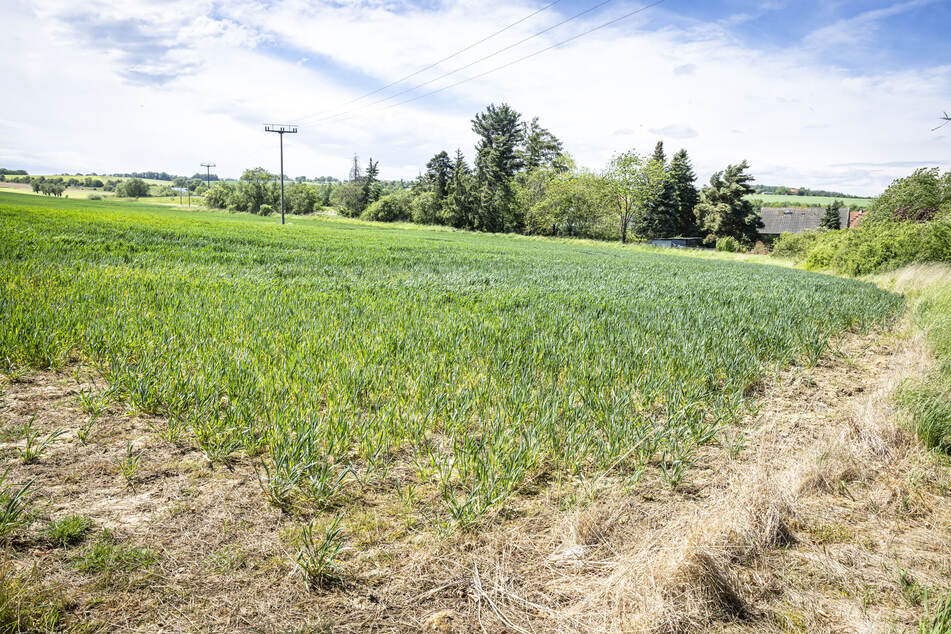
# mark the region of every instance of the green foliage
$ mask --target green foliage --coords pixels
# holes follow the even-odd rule
[[[42,633],[92,631],[81,627],[66,627],[65,620],[67,615],[63,600],[39,586],[36,569],[29,575],[16,573],[11,563],[5,562],[0,565],[0,634],[13,634],[19,632]]]
[[[656,201],[661,198],[667,186],[668,179],[664,165],[655,159],[645,160],[632,150],[613,157],[606,175],[606,192],[613,204],[619,224],[619,230],[622,243],[627,241],[628,232],[633,231],[641,238],[655,237],[662,232],[672,230],[671,209],[665,208],[659,216],[654,206]]]
[[[715,249],[718,251],[736,253],[742,250],[740,243],[733,236],[725,236],[716,240]]]
[[[33,481],[32,479],[24,484],[10,484],[6,482],[9,471],[9,466],[0,477],[0,537],[6,537],[15,529],[23,525],[29,520],[28,509],[32,499],[30,491]]]
[[[475,204],[472,192],[474,185],[471,171],[466,163],[461,150],[457,150],[451,178],[448,187],[448,194],[443,206],[440,218],[444,223],[457,228],[473,228],[475,219]]]
[[[826,207],[826,212],[820,222],[820,228],[832,230],[836,230],[841,228],[840,209],[843,205],[841,201],[836,199]]]
[[[918,634],[951,634],[951,594],[947,594],[934,605],[929,605],[928,595],[925,596],[924,617],[919,621]]]
[[[343,530],[340,524],[341,516],[338,515],[326,528],[315,536],[315,525],[313,521],[303,526],[298,543],[297,563],[302,571],[309,586],[315,588],[320,588],[336,580],[342,571],[337,558],[344,549],[343,542]]]
[[[907,290],[906,295],[913,308],[913,315],[917,325],[927,334],[934,355],[939,363],[927,376],[920,380],[903,384],[897,392],[897,401],[910,418],[912,426],[925,446],[951,454],[951,284],[938,282]]]
[[[514,203],[514,193],[512,183],[515,174],[523,165],[519,149],[523,139],[524,129],[520,119],[520,114],[505,104],[498,106],[492,104],[472,119],[472,129],[481,138],[476,146],[476,186],[476,212],[473,225],[477,229],[489,232],[519,232],[524,224],[524,218]]]
[[[204,204],[210,208],[221,209],[226,209],[230,201],[232,194],[232,188],[220,183],[216,183],[208,190],[204,193]]]
[[[145,181],[139,178],[130,178],[121,182],[116,188],[116,196],[135,198],[144,197],[149,196],[149,186]]]
[[[74,514],[50,523],[47,529],[47,535],[50,540],[58,545],[65,547],[77,544],[84,540],[86,536],[93,526],[92,520],[86,516]]]
[[[920,168],[909,176],[894,181],[870,206],[867,221],[887,221],[897,219],[931,219],[937,216],[947,217],[951,212],[951,172],[940,174],[937,168]]]
[[[290,183],[286,188],[285,197],[285,207],[287,213],[299,215],[312,213],[319,205],[320,193],[316,187],[302,183]]]
[[[453,172],[453,164],[448,155],[445,151],[441,151],[434,156],[427,164],[427,171],[424,178],[428,188],[434,195],[436,204],[441,205],[448,194],[450,182]]]
[[[377,201],[380,197],[382,193],[382,188],[378,178],[379,172],[379,162],[374,162],[371,156],[368,162],[367,168],[362,178],[360,185],[360,193],[359,204],[361,213],[371,204]]]
[[[99,537],[95,543],[88,547],[81,553],[73,558],[73,564],[80,572],[92,574],[100,574],[112,577],[119,573],[128,573],[150,567],[156,563],[158,559],[157,555],[153,549],[126,546],[119,543],[111,533],[104,531]]]
[[[435,191],[424,191],[411,200],[411,217],[413,221],[419,224],[436,224],[440,218],[440,212],[442,208],[440,201]]]
[[[132,440],[127,443],[125,454],[117,460],[120,472],[130,486],[132,485],[142,457],[144,450],[134,450]]]
[[[698,230],[695,209],[699,201],[700,195],[695,185],[696,177],[685,149],[681,149],[674,156],[670,164],[669,177],[676,201],[676,235],[687,237],[697,236]]]
[[[530,123],[524,127],[522,135],[524,145],[520,152],[521,162],[526,171],[532,171],[539,168],[547,168],[556,171],[562,171],[567,168],[563,160],[563,147],[561,141],[553,134],[538,123],[538,118],[534,117]]]
[[[687,257],[613,245],[395,227],[322,216],[301,217],[285,228],[267,218],[108,201],[92,202],[0,193],[0,368],[58,365],[78,356],[95,366],[130,408],[169,418],[188,440],[205,433],[235,440],[246,454],[260,457],[262,487],[276,503],[309,510],[357,503],[359,489],[392,490],[394,468],[433,494],[424,501],[447,529],[480,521],[541,472],[552,478],[587,477],[611,467],[612,476],[624,479],[655,468],[673,483],[688,477],[699,446],[747,413],[749,388],[779,366],[820,356],[837,332],[874,327],[902,307],[901,298],[865,283],[793,269]]]
[[[835,231],[815,232],[798,236],[782,235],[776,242],[773,253],[805,262],[807,268],[814,270],[827,269],[853,276],[857,276],[891,270],[913,262],[951,262],[951,221],[939,220],[926,223],[913,223],[893,221],[864,222],[855,228]]]
[[[24,446],[17,449],[18,453],[23,464],[32,464],[38,462],[42,455],[51,444],[65,434],[65,430],[55,430],[44,438],[40,439],[40,432],[34,429],[35,415],[30,418],[31,419],[23,425],[22,433],[25,440]]]
[[[244,211],[256,214],[267,215],[273,212],[274,206],[279,205],[279,186],[274,175],[268,172],[263,168],[260,167],[246,170],[240,178],[236,189],[230,198],[230,204],[238,211]]]
[[[573,169],[571,161],[566,157],[561,160],[567,169],[561,170],[540,168],[522,175],[517,181],[516,196],[518,204],[526,210],[526,232],[530,234],[595,238],[617,238],[617,225],[609,212],[611,203],[607,198],[607,183],[599,176],[586,171]]]
[[[746,197],[754,191],[749,184],[754,178],[745,172],[750,168],[746,160],[736,165],[730,165],[723,171],[714,173],[711,177],[709,186],[703,189],[701,202],[695,207],[699,228],[706,234],[705,243],[715,243],[720,237],[731,236],[745,247],[752,247],[757,237],[759,229],[763,227],[758,210]]]
[[[402,221],[409,220],[412,215],[412,208],[416,203],[409,191],[401,190],[384,196],[367,207],[361,215],[361,219],[385,222]],[[433,193],[428,193],[431,198]]]
[[[348,217],[356,217],[360,216],[364,209],[362,205],[363,198],[362,187],[360,183],[355,181],[343,183],[333,189],[332,196],[332,203],[341,215]]]

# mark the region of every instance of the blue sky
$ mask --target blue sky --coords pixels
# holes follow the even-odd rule
[[[550,2],[498,2],[478,0],[447,2],[256,0],[87,0],[7,0],[0,59],[7,92],[0,104],[0,166],[47,172],[159,170],[193,174],[201,162],[214,160],[226,176],[258,164],[276,171],[275,140],[260,125],[273,120],[299,123],[302,131],[286,143],[286,170],[291,174],[344,176],[352,154],[379,159],[385,178],[414,178],[431,155],[443,149],[472,153],[471,117],[488,103],[507,102],[557,133],[580,165],[599,170],[614,153],[634,148],[647,153],[661,137],[670,149],[687,148],[702,179],[728,164],[747,158],[759,182],[839,189],[871,195],[917,166],[951,167],[951,128],[932,133],[941,112],[951,108],[951,0],[793,2],[781,0],[666,1],[632,17],[500,71],[453,86],[643,6],[628,0],[616,0],[538,37],[530,36],[602,1],[563,0],[484,43],[400,85],[354,103],[348,102],[530,15]],[[526,38],[531,39],[485,61],[477,60]],[[406,90],[404,95],[373,106],[373,101]],[[343,111],[348,115],[328,120],[319,116]],[[472,64],[446,79],[441,74]]]

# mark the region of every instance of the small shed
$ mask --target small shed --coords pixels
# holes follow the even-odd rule
[[[675,238],[651,239],[650,244],[654,246],[678,248],[698,248],[702,246],[702,238],[694,237],[673,237]]]

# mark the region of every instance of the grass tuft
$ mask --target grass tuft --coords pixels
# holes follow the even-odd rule
[[[57,544],[65,547],[77,544],[83,541],[94,524],[91,519],[85,516],[73,514],[56,521],[51,522],[47,529],[47,534],[50,540]]]

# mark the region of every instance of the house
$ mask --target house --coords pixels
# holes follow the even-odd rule
[[[826,211],[824,207],[801,208],[765,208],[761,209],[761,216],[764,226],[759,232],[762,237],[767,238],[775,237],[782,233],[801,233],[818,229]],[[864,217],[864,212],[850,212],[848,208],[843,207],[839,209],[839,228],[854,227]]]

